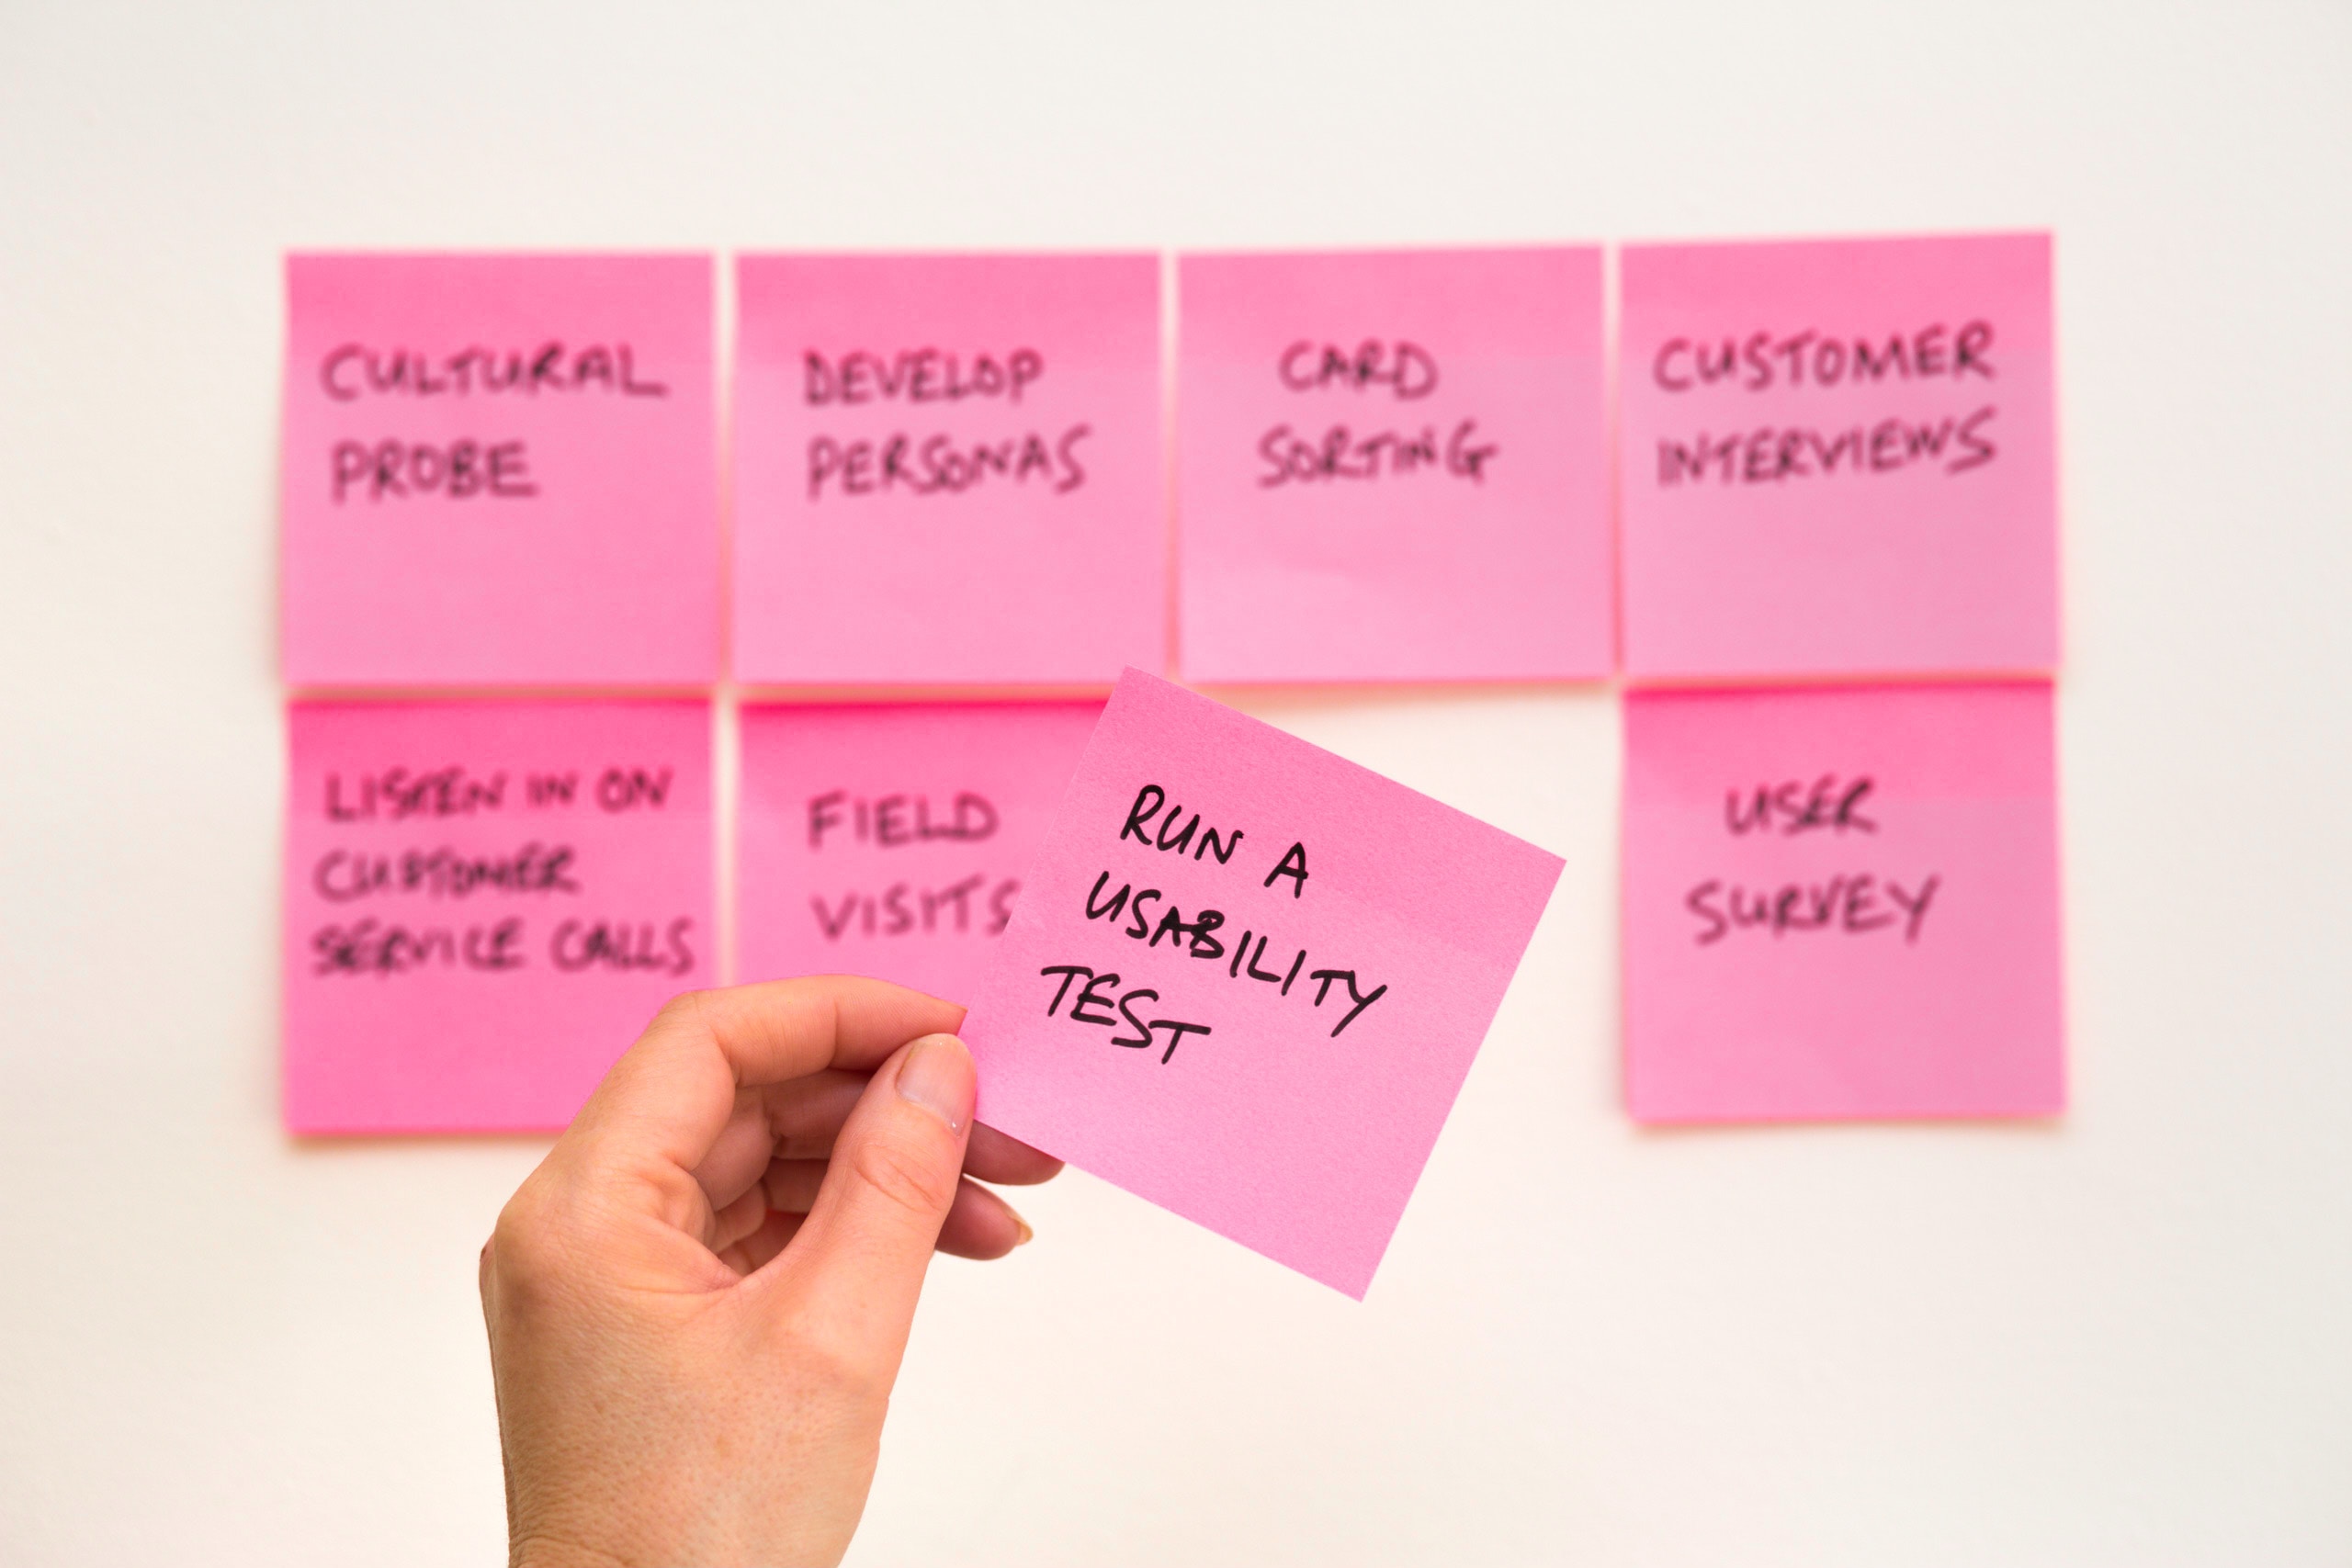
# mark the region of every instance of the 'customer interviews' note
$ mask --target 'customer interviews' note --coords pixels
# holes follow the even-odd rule
[[[1634,677],[1704,678],[2046,672],[2058,657],[2051,248],[2046,233],[1867,240],[1626,246],[1623,256],[1620,408],[1625,667]]]

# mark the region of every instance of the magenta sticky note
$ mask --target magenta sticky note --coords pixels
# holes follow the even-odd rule
[[[1730,691],[1638,690],[1626,697],[1623,882],[1625,1087],[1631,1113],[1645,1122],[2046,1116],[2064,1106],[2052,688],[2043,682]]]
[[[982,1120],[1351,1295],[1362,1298],[1562,867],[1558,858],[1350,762],[1156,677],[1130,670],[1119,682],[1031,870],[964,1029],[979,1066]]]
[[[736,673],[748,683],[1109,684],[1125,663],[1158,669],[1165,663],[1165,491],[1160,389],[1159,260],[1154,255],[801,255],[741,256],[733,439]]]
[[[1584,247],[1185,256],[1181,260],[1178,484],[1182,666],[1190,678],[1214,682],[1494,681],[1600,678],[1611,671],[1614,654],[1600,251]]]
[[[719,656],[711,259],[703,255],[296,254],[288,257],[282,479],[282,667],[294,685],[698,684],[715,679]]]
[[[848,705],[747,705],[741,711],[741,782],[737,832],[737,976],[746,980],[834,972],[873,976],[956,1001],[969,1001],[1009,920],[1023,884],[1104,705],[1095,702]]]
[[[289,1130],[308,1134],[551,1129],[565,1125],[606,1069],[671,996],[715,982],[710,708],[700,702],[601,700],[291,704],[284,927],[284,1113]]]
[[[2044,672],[2058,660],[2051,241],[2045,233],[1840,241],[1629,246],[1623,252],[1620,392],[1624,660],[1634,677],[1698,678]]]

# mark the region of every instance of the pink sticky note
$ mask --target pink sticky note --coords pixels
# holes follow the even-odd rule
[[[1188,255],[1182,259],[1178,474],[1182,667],[1192,679],[1226,682],[1589,679],[1613,667],[1611,546],[1607,503],[1600,254],[1589,247],[1297,254]]]
[[[1166,646],[1158,258],[1148,254],[1103,255],[749,255],[740,258],[735,450],[735,629],[739,676],[753,683],[1109,683],[1125,663],[1160,668]]]
[[[961,1002],[971,998],[1103,705],[1093,702],[745,706],[741,716],[742,781],[738,832],[737,972],[745,980],[827,972],[869,975]]]
[[[288,314],[282,460],[283,672],[293,684],[695,684],[714,679],[718,667],[718,536],[710,258],[699,255],[292,255],[287,265]]]
[[[285,1116],[289,1130],[309,1134],[528,1130],[561,1127],[667,998],[714,982],[709,707],[699,702],[503,701],[469,703],[292,704],[284,942]]]
[[[1139,671],[1123,675],[1030,873],[964,1030],[980,1067],[980,1119],[1361,1299],[1561,870],[1557,858],[1313,746]]]
[[[1632,675],[1662,678],[2047,671],[2058,659],[2050,238],[2038,233],[1832,242],[1628,246],[1623,254],[1620,389],[1625,662]]]
[[[2045,683],[1727,692],[1635,691],[1626,700],[1623,896],[1625,1075],[1631,1113],[1648,1122],[2050,1115],[2064,1109],[2064,1077],[2052,690]]]

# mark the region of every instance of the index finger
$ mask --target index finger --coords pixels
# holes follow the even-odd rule
[[[691,1172],[707,1155],[734,1110],[739,1089],[779,1084],[831,1067],[868,1072],[912,1038],[960,1028],[964,1008],[885,981],[828,975],[769,982],[684,995],[669,1003],[605,1077],[560,1142],[579,1149],[650,1156]]]

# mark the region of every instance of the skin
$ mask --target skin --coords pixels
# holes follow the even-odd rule
[[[845,1551],[869,1492],[883,1419],[933,1250],[998,1258],[1029,1238],[1027,1224],[981,1182],[1034,1183],[1054,1176],[1060,1162],[971,1121],[977,1086],[956,1006],[878,981],[821,976],[689,995],[669,1005],[610,1074],[502,1213],[480,1263],[508,1496],[511,1562],[516,1564],[835,1563]]]

